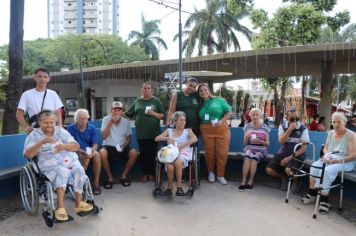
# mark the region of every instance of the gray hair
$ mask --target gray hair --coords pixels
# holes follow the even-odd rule
[[[87,116],[88,119],[90,117],[89,113],[87,109],[77,109],[74,114],[74,121],[77,122],[80,114],[83,114]]]
[[[186,116],[185,112],[181,111],[176,111],[172,116],[172,121],[175,122],[182,116],[186,117]]]
[[[56,121],[57,119],[57,117],[55,112],[51,110],[46,109],[42,110],[42,111],[38,113],[37,118],[38,122],[39,121],[43,118],[41,117],[49,117],[54,116]]]
[[[262,117],[262,111],[258,108],[252,108],[249,113],[249,114],[251,118],[252,113],[257,112],[259,115],[261,119]]]
[[[344,122],[345,125],[347,123],[347,119],[344,113],[340,112],[334,112],[331,117],[332,120],[334,120],[338,119]]]

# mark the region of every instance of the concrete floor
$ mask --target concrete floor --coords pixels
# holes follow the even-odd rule
[[[177,197],[170,199],[160,198],[155,200],[152,196],[153,183],[142,183],[134,182],[131,187],[125,188],[116,184],[112,190],[103,190],[103,194],[97,197],[96,201],[103,209],[99,216],[89,216],[81,219],[72,212],[73,203],[69,198],[66,203],[68,213],[76,218],[73,222],[62,224],[57,224],[55,229],[51,231],[47,229],[41,216],[31,217],[22,210],[11,217],[0,222],[0,235],[43,235],[47,234],[56,235],[128,235],[132,236],[137,235],[225,235],[314,235],[355,235],[356,226],[332,212],[327,215],[319,215],[317,220],[312,219],[313,207],[299,204],[299,197],[292,195],[289,204],[284,203],[285,193],[276,189],[263,186],[257,186],[249,192],[238,192],[236,182],[230,182],[226,187],[216,183],[212,184],[203,181],[201,186],[196,192],[193,198]]]

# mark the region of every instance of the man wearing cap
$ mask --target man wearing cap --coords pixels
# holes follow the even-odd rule
[[[103,146],[100,151],[100,155],[102,159],[102,165],[107,176],[107,179],[104,184],[104,188],[111,189],[113,184],[113,178],[108,160],[108,158],[119,158],[127,161],[126,165],[123,172],[121,176],[120,182],[125,188],[131,185],[130,179],[128,177],[128,173],[136,161],[138,154],[137,150],[134,149],[129,146],[131,138],[132,133],[129,120],[125,119],[122,115],[123,111],[123,103],[115,101],[112,103],[111,114],[103,118],[101,129],[101,133],[103,138]]]
[[[274,177],[280,178],[282,181],[281,185],[281,189],[284,190],[287,188],[287,178],[291,173],[291,162],[294,150],[295,145],[301,142],[309,142],[309,136],[308,129],[298,121],[296,119],[296,111],[294,107],[290,107],[287,112],[287,120],[280,125],[278,133],[279,141],[281,147],[275,155],[273,159],[269,162],[266,168],[266,173]],[[301,160],[305,160],[306,145],[302,145],[296,152],[296,157]],[[293,166],[298,168],[301,163],[293,162]]]

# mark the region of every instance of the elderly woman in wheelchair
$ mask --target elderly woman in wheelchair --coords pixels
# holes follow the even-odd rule
[[[324,154],[319,160],[313,163],[310,169],[309,188],[308,194],[302,198],[302,204],[312,204],[319,200],[317,197],[319,191],[320,197],[319,213],[327,213],[331,206],[328,202],[328,197],[330,189],[341,185],[336,185],[332,186],[332,184],[338,175],[340,171],[345,172],[353,170],[356,158],[356,135],[345,127],[347,120],[343,113],[336,112],[332,114],[332,122],[334,130],[329,131],[323,152]],[[340,203],[340,209],[342,204]]]
[[[87,179],[85,172],[79,161],[76,153],[75,152],[79,150],[79,145],[69,133],[65,129],[55,126],[56,120],[55,114],[51,111],[47,110],[42,110],[38,116],[40,127],[29,134],[26,139],[24,149],[24,156],[29,159],[37,158],[37,164],[40,171],[49,181],[53,187],[57,195],[57,203],[55,213],[54,211],[55,222],[65,222],[73,219],[71,216],[67,215],[64,203],[65,190],[71,177],[74,179],[73,187],[75,194],[75,206],[74,211],[78,213],[78,215],[87,215],[94,211],[93,205],[83,201],[82,198],[83,187]]]
[[[176,175],[177,186],[176,195],[179,196],[186,195],[182,187],[182,173],[184,168],[188,166],[188,164],[192,159],[193,150],[191,146],[192,144],[196,143],[198,139],[191,129],[185,129],[186,120],[186,116],[184,112],[178,111],[173,114],[172,118],[175,129],[168,128],[161,134],[155,138],[155,142],[162,141],[167,141],[168,147],[163,149],[162,148],[158,155],[165,156],[172,154],[177,157],[174,157],[175,160],[171,163],[166,164],[166,168],[168,180],[168,185],[164,195],[168,196],[172,195],[174,172]]]

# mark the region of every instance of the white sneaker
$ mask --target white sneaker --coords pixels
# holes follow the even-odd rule
[[[217,181],[218,180],[220,184],[225,185],[227,184],[227,182],[225,178],[223,177],[217,177]]]
[[[211,183],[215,182],[215,176],[214,172],[209,172],[208,179],[209,182]]]

